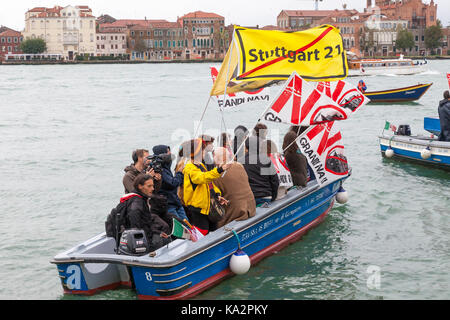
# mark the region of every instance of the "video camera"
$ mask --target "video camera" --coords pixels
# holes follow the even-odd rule
[[[162,167],[164,163],[170,163],[172,160],[172,155],[168,153],[165,154],[153,155],[148,156],[147,158],[149,161],[148,168],[147,166],[147,171],[153,169],[155,173],[162,173]]]

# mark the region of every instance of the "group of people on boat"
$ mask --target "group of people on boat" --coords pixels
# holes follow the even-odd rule
[[[234,131],[234,137],[226,133],[222,133],[217,140],[209,135],[201,135],[197,138],[183,142],[175,156],[169,145],[157,145],[152,148],[153,156],[147,149],[139,149],[132,152],[133,163],[125,168],[123,183],[125,194],[121,201],[128,201],[126,229],[143,229],[153,251],[172,240],[171,231],[173,218],[196,229],[204,235],[235,220],[245,220],[256,215],[256,207],[284,197],[287,192],[287,186],[281,186],[277,171],[270,157],[279,153],[275,143],[267,139],[267,126],[259,122],[251,132],[243,126],[238,126]],[[290,171],[294,187],[306,187],[308,179],[313,178],[308,169],[306,157],[301,153],[295,139],[303,132],[304,127],[292,126],[284,137],[283,146],[285,161]],[[212,205],[212,199],[226,210],[222,219],[213,223],[209,217]],[[176,157],[177,161],[173,172],[172,164]]]

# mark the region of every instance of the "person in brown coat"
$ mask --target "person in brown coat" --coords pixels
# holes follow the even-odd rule
[[[295,131],[289,130],[285,136],[283,142],[284,157],[285,157],[288,166],[293,180],[293,185],[296,186],[306,187],[307,181],[307,160],[305,156],[301,153],[299,148],[296,142],[294,142],[298,137]]]
[[[213,181],[222,192],[222,196],[230,201],[226,208],[225,218],[218,222],[216,227],[219,228],[234,220],[241,221],[254,216],[256,211],[256,205],[254,197],[248,181],[247,174],[242,164],[233,161],[231,166],[223,176]],[[219,166],[229,162],[231,157],[226,148],[219,147],[214,150],[214,160],[216,165]]]

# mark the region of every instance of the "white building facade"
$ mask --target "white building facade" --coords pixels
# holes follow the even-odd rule
[[[56,6],[52,8],[37,7],[26,12],[25,17],[25,29],[23,32],[24,39],[31,39],[40,38],[45,40],[47,47],[47,53],[54,54],[61,54],[65,60],[73,60],[76,55],[96,55],[96,27],[95,18],[92,14],[91,9],[87,6],[68,6],[64,7]]]

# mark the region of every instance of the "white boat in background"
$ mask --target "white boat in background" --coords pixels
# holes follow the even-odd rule
[[[349,71],[348,76],[355,76],[378,75],[388,74],[401,75],[408,75],[420,73],[426,71],[427,60],[413,62],[413,60],[408,58],[406,60],[401,54],[399,59],[369,59],[349,60],[348,63],[349,67]]]

